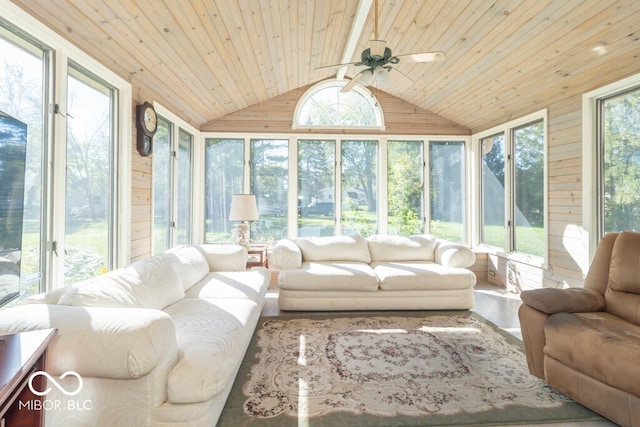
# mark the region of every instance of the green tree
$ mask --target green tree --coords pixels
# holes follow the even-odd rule
[[[404,141],[390,141],[388,147],[388,174],[387,179],[388,197],[388,208],[390,225],[401,235],[417,234],[423,231],[422,220],[423,190],[422,142]]]
[[[219,241],[229,240],[231,227],[228,223],[228,216],[233,194],[243,193],[244,139],[207,139],[205,155],[205,178],[206,182],[205,191],[205,223],[207,235],[206,242]]]
[[[516,205],[519,212],[524,218],[516,216],[516,224],[525,220],[525,224],[536,227],[543,227],[544,219],[544,140],[543,121],[517,129],[515,133],[516,138],[515,145],[515,187]]]
[[[604,198],[604,218],[605,232],[627,230],[640,230],[638,219],[640,215],[640,89],[605,100],[604,106],[604,178],[603,182]]]
[[[377,141],[351,140],[343,142],[342,156],[343,189],[350,187],[357,188],[364,192],[368,212],[375,212],[377,208],[376,194],[377,148]]]
[[[305,141],[299,141],[298,150],[298,194],[304,198],[304,202],[307,203],[320,198],[322,190],[329,188],[334,188],[335,182],[334,172],[335,154],[335,145],[334,141],[303,140]]]

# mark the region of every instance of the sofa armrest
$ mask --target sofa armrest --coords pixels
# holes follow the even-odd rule
[[[438,239],[438,244],[435,250],[435,262],[440,264],[445,267],[456,268],[466,268],[471,266],[475,263],[476,259],[475,253],[469,248],[463,245],[454,243],[443,239]]]
[[[544,313],[551,314],[562,312],[574,313],[603,311],[605,308],[605,301],[604,296],[595,290],[583,288],[567,288],[563,289],[553,288],[545,288],[541,289],[528,290],[521,293],[521,299],[524,304]]]
[[[139,378],[149,373],[157,366],[168,359],[177,360],[177,345],[174,325],[170,316],[162,311],[152,309],[91,307],[39,304],[31,304],[14,307],[0,312],[0,333],[13,333],[50,328],[57,328],[58,333],[47,350],[47,371],[58,375],[67,371],[74,371],[82,376],[121,379]]]
[[[300,247],[290,239],[282,239],[274,247],[269,256],[269,264],[270,268],[280,270],[297,269],[302,267],[302,253]]]

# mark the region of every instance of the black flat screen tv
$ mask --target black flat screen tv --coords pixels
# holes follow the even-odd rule
[[[20,290],[20,274],[22,241],[26,156],[27,134],[27,125],[1,111],[0,112],[0,306],[19,296]]]

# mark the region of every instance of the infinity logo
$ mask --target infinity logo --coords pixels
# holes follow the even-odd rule
[[[43,396],[47,394],[51,391],[51,387],[49,387],[43,391],[39,391],[34,388],[33,383],[34,378],[41,375],[47,378],[48,383],[52,384],[62,393],[67,396],[73,396],[79,393],[82,389],[83,385],[83,381],[81,376],[77,372],[73,371],[68,371],[63,373],[58,379],[63,379],[68,376],[72,376],[78,379],[78,388],[74,391],[69,392],[64,389],[57,381],[46,372],[42,371],[37,371],[30,375],[28,386],[31,392],[38,396]]]

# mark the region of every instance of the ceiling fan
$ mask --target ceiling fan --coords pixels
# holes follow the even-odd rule
[[[370,45],[361,54],[361,60],[356,62],[346,63],[317,67],[316,69],[354,65],[368,67],[355,75],[341,90],[341,92],[348,92],[354,87],[356,83],[360,82],[366,85],[370,85],[375,81],[381,83],[385,82],[393,69],[392,65],[397,65],[401,60],[407,60],[413,62],[427,62],[440,61],[444,59],[444,52],[440,51],[434,51],[419,53],[394,55],[384,40],[379,40],[378,33],[378,0],[375,0],[375,21],[374,31],[375,39],[370,41]],[[410,78],[397,70],[401,76],[412,82]]]

